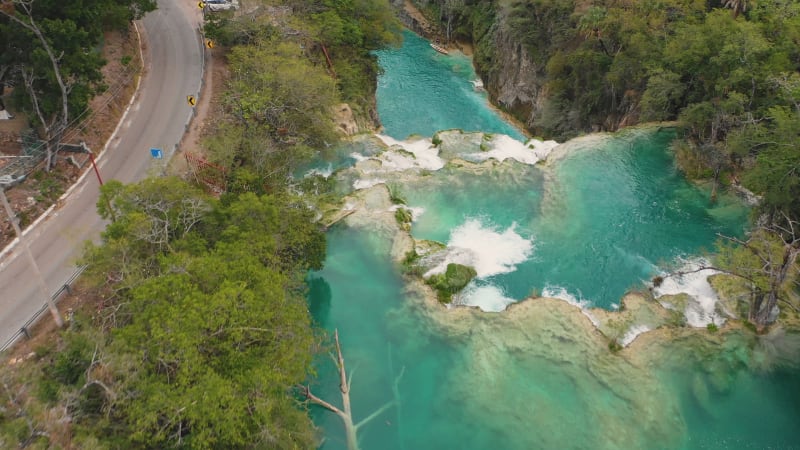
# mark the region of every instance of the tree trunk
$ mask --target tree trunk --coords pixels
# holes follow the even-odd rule
[[[12,13],[0,10],[3,15],[35,34],[47,54],[53,69],[53,74],[59,87],[61,96],[61,113],[55,116],[49,127],[46,122],[39,107],[35,104],[36,111],[46,131],[45,135],[47,154],[46,172],[51,169],[54,155],[53,142],[55,140],[55,151],[57,151],[60,140],[69,122],[69,92],[71,88],[67,86],[60,70],[59,58],[55,54],[41,30],[34,20],[32,10],[32,5],[27,2],[11,2],[20,6],[25,12],[30,22],[24,22]],[[29,92],[36,104],[36,95],[31,81]],[[31,72],[31,80],[34,78]]]
[[[358,439],[357,435],[359,428],[365,425],[380,415],[391,407],[396,405],[397,399],[387,403],[362,420],[357,424],[353,422],[349,392],[351,384],[351,379],[348,379],[340,344],[337,329],[334,333],[337,355],[336,361],[340,377],[340,390],[342,398],[342,407],[341,409],[322,399],[311,393],[310,387],[306,386],[298,386],[305,397],[313,403],[323,407],[334,413],[341,418],[345,429],[347,446],[348,450],[359,450]],[[398,386],[399,382],[404,373],[405,367],[402,368],[400,373],[395,379],[393,390],[397,398]],[[352,371],[350,376],[352,379]]]
[[[766,295],[762,296],[762,300],[760,303],[758,311],[756,311],[755,324],[759,333],[763,331],[769,323],[769,317],[775,307],[778,303],[778,292],[777,288],[772,288]]]
[[[773,276],[769,291],[765,294],[759,290],[756,292],[757,298],[755,298],[750,312],[750,321],[755,324],[759,332],[763,331],[769,323],[769,318],[773,309],[777,306],[781,289],[788,275],[790,269],[794,264],[800,249],[796,248],[792,245],[785,245],[784,252],[781,263],[776,274]]]
[[[764,299],[764,295],[760,288],[755,287],[751,294],[751,299],[749,311],[748,316],[748,320],[754,324],[756,324],[757,313],[760,309]]]

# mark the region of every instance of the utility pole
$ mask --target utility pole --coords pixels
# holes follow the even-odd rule
[[[59,328],[63,327],[64,322],[62,317],[50,295],[48,294],[46,285],[44,279],[27,242],[19,226],[19,221],[12,209],[6,197],[3,189],[0,189],[0,198],[11,223],[20,242],[23,247],[31,265],[34,271],[34,275],[36,279],[42,299],[46,302],[56,324]]]

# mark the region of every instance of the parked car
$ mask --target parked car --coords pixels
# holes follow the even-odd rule
[[[239,10],[239,4],[238,0],[205,0],[205,10],[211,12],[225,11],[232,10]]]

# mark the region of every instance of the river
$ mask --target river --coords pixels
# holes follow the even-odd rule
[[[799,448],[800,394],[797,368],[788,367],[778,355],[786,336],[757,339],[741,331],[710,333],[703,327],[725,322],[703,277],[672,280],[671,289],[685,301],[672,316],[686,327],[636,334],[665,324],[643,312],[624,324],[619,337],[630,346],[615,354],[592,323],[622,324],[615,314],[625,293],[647,290],[648,280],[664,271],[693,264],[713,245],[717,233],[743,235],[748,209],[734,197],[724,195],[712,205],[708,190],[687,182],[677,170],[669,149],[675,130],[646,128],[589,136],[561,144],[525,140],[524,134],[498,116],[472,82],[476,78],[469,59],[457,52],[438,54],[416,35],[406,32],[403,47],[378,53],[384,72],[378,85],[378,108],[384,134],[344,149],[319,166],[333,170],[342,194],[352,194],[344,207],[355,214],[330,229],[326,268],[311,275],[310,307],[314,320],[328,331],[338,329],[352,385],[351,394],[355,423],[391,402],[391,406],[358,429],[362,449],[474,449]],[[411,242],[397,227],[385,186],[414,213],[410,236],[443,244],[426,268],[434,272],[450,261],[475,266],[478,276],[455,301],[478,308],[442,307],[418,284],[403,278],[398,261]],[[346,448],[340,418],[314,407],[312,415],[325,434],[324,449]],[[315,394],[340,405],[335,367],[325,358],[320,358]],[[627,311],[654,310],[652,300]],[[557,298],[525,300],[531,294]]]

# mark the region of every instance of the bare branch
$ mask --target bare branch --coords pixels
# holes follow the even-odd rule
[[[309,386],[301,385],[297,385],[297,388],[303,393],[304,397],[313,403],[323,407],[336,414],[343,418],[345,417],[344,412],[335,406],[328,402],[318,397],[312,393]]]
[[[364,419],[357,424],[354,425],[356,431],[362,426],[366,424],[377,417],[395,404],[394,400],[387,403]]]
[[[700,266],[700,267],[690,270],[674,272],[674,275],[681,277],[685,275],[696,273],[706,270],[711,270],[723,273],[743,279],[752,283],[755,283],[754,279],[745,275],[738,273],[725,269],[720,268],[713,266]]]

